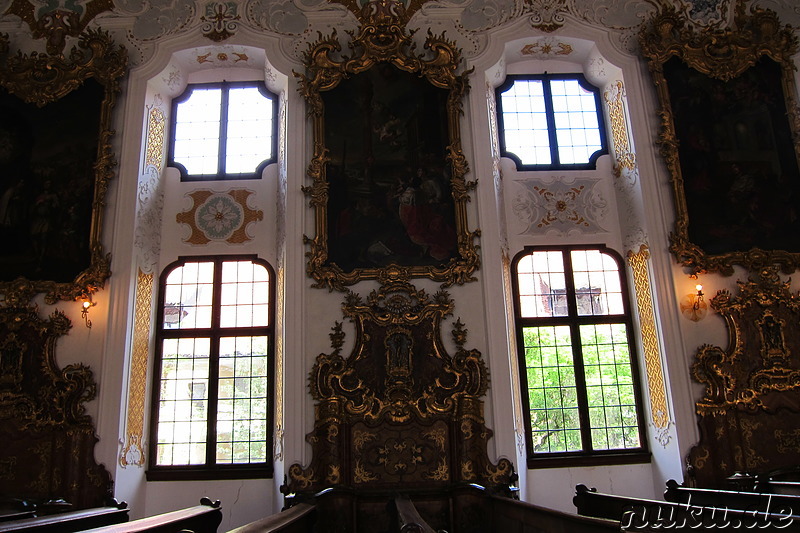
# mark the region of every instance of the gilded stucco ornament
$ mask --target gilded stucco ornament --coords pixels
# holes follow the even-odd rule
[[[737,281],[738,291],[721,290],[710,302],[711,306],[726,322],[729,340],[726,348],[707,344],[700,346],[691,369],[693,378],[705,386],[704,395],[695,403],[700,433],[700,442],[689,452],[690,475],[700,487],[721,487],[728,483],[727,479],[737,472],[764,472],[796,465],[797,452],[786,429],[798,427],[800,416],[798,393],[800,389],[800,364],[797,357],[800,335],[796,326],[800,318],[800,293],[790,291],[790,281],[779,278],[777,265],[761,270],[745,281]]]
[[[37,18],[37,5],[29,0],[14,0],[3,15],[16,15],[28,25],[34,39],[46,38],[46,50],[49,55],[61,55],[66,45],[66,37],[78,37],[95,17],[104,12],[112,10],[114,6],[113,0],[91,0],[83,6],[72,3],[72,9],[63,8],[49,9],[50,5],[39,9]]]
[[[349,32],[352,56],[344,55],[335,29],[330,36],[322,36],[304,53],[305,73],[294,73],[299,81],[299,91],[305,99],[313,122],[313,154],[306,173],[312,183],[302,188],[315,215],[315,236],[304,236],[304,242],[308,247],[307,274],[314,279],[314,286],[344,291],[348,286],[363,280],[381,278],[386,270],[398,267],[393,263],[387,264],[365,261],[353,267],[344,266],[331,259],[332,225],[332,174],[332,150],[339,147],[328,146],[332,129],[342,125],[326,123],[325,92],[335,89],[344,82],[384,67],[396,71],[407,79],[422,79],[434,88],[446,91],[446,126],[447,146],[442,146],[443,153],[437,154],[450,198],[454,230],[450,255],[442,255],[443,259],[425,264],[403,264],[412,277],[426,277],[447,286],[475,281],[474,273],[480,266],[477,243],[479,230],[469,231],[466,205],[477,182],[464,179],[470,168],[462,150],[460,134],[460,117],[463,113],[463,99],[469,88],[467,77],[469,72],[458,72],[462,60],[460,50],[450,41],[429,31],[421,54],[416,53],[411,33],[407,33],[403,25],[410,13],[401,3],[388,0],[367,3],[359,13],[362,25],[357,32]],[[380,140],[390,139],[398,133],[387,125]],[[336,157],[353,157],[354,148],[350,146]],[[375,106],[381,103],[376,95]],[[381,179],[370,177],[364,181]]]
[[[773,393],[800,389],[800,367],[794,361],[792,352],[799,342],[794,326],[800,316],[800,294],[790,292],[790,282],[780,280],[774,270],[768,270],[745,282],[738,281],[738,294],[733,295],[727,290],[721,290],[711,301],[711,307],[724,318],[729,332],[729,347],[725,350],[718,346],[704,345],[698,350],[692,372],[694,379],[707,387],[704,396],[696,405],[699,414],[722,413],[729,409],[760,410],[775,411],[779,406]]]
[[[319,354],[309,377],[310,392],[316,402],[314,430],[306,438],[313,450],[313,458],[309,466],[292,465],[283,492],[310,495],[331,485],[371,490],[402,487],[411,490],[462,482],[475,482],[494,489],[505,487],[514,480],[513,466],[506,458],[492,464],[487,455],[487,443],[493,433],[484,424],[482,398],[488,390],[489,374],[480,352],[465,347],[468,332],[459,318],[450,332],[456,348],[454,356],[447,352],[442,337],[442,320],[453,313],[454,302],[443,289],[432,295],[410,284],[403,269],[392,269],[384,277],[380,288],[371,292],[366,298],[349,290],[343,304],[344,315],[355,325],[355,346],[348,357],[342,353],[345,337],[341,322],[336,322],[330,333],[332,352]],[[337,468],[335,479],[328,475],[331,468]],[[449,465],[463,465],[456,472]],[[357,458],[351,466],[347,457]]]
[[[658,145],[672,182],[676,215],[675,227],[670,236],[670,250],[678,262],[692,273],[717,272],[723,275],[732,275],[734,265],[740,265],[753,272],[778,264],[784,273],[792,273],[800,264],[800,250],[758,245],[776,242],[788,243],[787,248],[793,248],[791,239],[767,241],[757,230],[752,245],[742,246],[744,235],[725,237],[734,243],[711,250],[721,240],[714,236],[728,225],[724,219],[700,219],[710,213],[735,212],[726,194],[718,194],[712,204],[698,200],[704,177],[691,166],[718,160],[714,176],[729,180],[738,162],[734,154],[753,149],[748,147],[726,152],[713,146],[710,151],[701,139],[683,138],[678,134],[678,119],[688,122],[684,114],[679,116],[675,108],[676,97],[671,83],[677,86],[680,80],[673,69],[672,81],[668,82],[667,67],[675,69],[675,65],[683,65],[687,72],[701,75],[710,80],[708,86],[733,92],[739,87],[730,85],[749,70],[770,60],[778,66],[780,79],[777,100],[784,99],[785,107],[778,101],[777,115],[788,119],[787,129],[791,153],[780,153],[792,166],[784,166],[784,172],[791,174],[800,154],[800,146],[797,141],[800,123],[794,79],[794,64],[792,58],[798,49],[798,40],[791,27],[782,25],[774,12],[753,6],[747,13],[742,2],[737,2],[732,26],[724,28],[717,26],[702,27],[693,25],[686,15],[667,6],[643,27],[639,36],[640,50],[647,60],[658,92],[661,107],[659,114],[661,124]],[[750,193],[749,198],[764,198],[788,195],[762,184],[763,190]],[[744,126],[751,128],[755,136],[763,138],[772,132],[758,131],[763,128],[754,123]],[[740,95],[729,100],[752,110],[757,108],[747,104],[746,95]],[[795,233],[792,227],[780,226],[784,234]],[[703,149],[709,151],[705,157],[697,156]],[[771,212],[786,212],[783,208]]]
[[[103,100],[100,106],[100,118],[95,160],[86,164],[93,171],[89,179],[93,187],[90,200],[91,222],[88,236],[89,266],[78,274],[72,282],[59,282],[44,280],[28,280],[23,277],[13,281],[0,281],[0,292],[7,301],[22,302],[38,293],[44,293],[46,303],[52,304],[60,300],[70,301],[92,293],[102,288],[110,273],[110,255],[106,252],[102,243],[103,216],[107,191],[117,163],[112,148],[112,140],[115,133],[111,128],[111,116],[120,88],[120,82],[127,70],[127,55],[124,48],[115,46],[109,34],[100,30],[89,30],[81,35],[77,46],[72,48],[68,56],[33,53],[9,55],[7,43],[0,46],[0,86],[27,103],[43,108],[79,88],[89,79],[95,79],[103,88]]]

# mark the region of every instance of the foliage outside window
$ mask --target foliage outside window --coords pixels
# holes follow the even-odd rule
[[[596,160],[608,151],[599,89],[589,84],[581,74],[558,75],[510,75],[496,93],[501,154],[514,160],[519,170],[559,169],[596,169]]]
[[[529,466],[558,466],[582,460],[586,462],[638,462],[646,459],[635,355],[625,278],[618,255],[609,249],[600,247],[529,248],[518,255],[513,264],[516,325],[523,396],[527,421],[526,432]]]
[[[214,256],[179,260],[166,268],[161,277],[157,331],[157,353],[151,426],[149,479],[181,479],[259,477],[272,474],[272,402],[274,327],[274,275],[269,264],[253,257]]]
[[[275,161],[277,148],[277,96],[267,91],[262,82],[232,83],[190,84],[184,93],[173,101],[169,164],[179,169],[182,180],[187,181],[259,178],[265,165]]]

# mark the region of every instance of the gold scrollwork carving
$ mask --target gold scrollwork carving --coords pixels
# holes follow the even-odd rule
[[[58,100],[79,87],[91,77],[104,87],[104,97],[101,105],[97,155],[93,168],[90,229],[87,237],[90,257],[88,268],[79,273],[72,282],[18,279],[0,282],[0,293],[4,294],[7,303],[24,304],[37,293],[45,293],[45,303],[53,304],[60,300],[71,301],[100,290],[110,275],[110,255],[104,249],[102,241],[103,215],[109,183],[113,179],[116,162],[111,146],[114,133],[111,129],[111,116],[120,88],[120,82],[127,69],[127,53],[122,46],[116,47],[108,33],[98,30],[89,30],[81,35],[77,46],[72,48],[68,56],[32,53],[28,55],[20,53],[5,57],[8,52],[7,40],[0,48],[0,85],[26,102],[41,107]]]
[[[677,261],[693,273],[716,272],[726,276],[734,274],[733,265],[740,265],[753,272],[771,265],[779,265],[783,273],[792,273],[800,264],[800,253],[796,250],[771,249],[782,246],[786,241],[766,240],[755,234],[746,245],[749,249],[741,249],[741,234],[736,244],[716,245],[720,240],[707,226],[726,227],[721,219],[700,222],[699,208],[690,203],[689,185],[703,179],[698,170],[684,166],[693,159],[703,159],[704,150],[718,154],[720,160],[716,172],[729,172],[723,168],[738,166],[734,155],[725,155],[722,148],[704,148],[680,155],[678,150],[688,150],[704,141],[695,139],[679,139],[672,92],[668,82],[667,67],[676,58],[687,68],[686,72],[699,73],[710,79],[709,83],[729,83],[750,69],[762,64],[766,57],[778,65],[782,95],[785,102],[785,112],[779,113],[788,117],[789,136],[794,140],[794,157],[787,154],[789,160],[800,158],[800,146],[797,142],[800,123],[794,79],[794,64],[792,58],[797,52],[798,40],[791,26],[782,26],[775,12],[754,6],[746,13],[744,3],[739,1],[731,28],[695,28],[686,16],[667,6],[643,28],[639,36],[640,48],[649,65],[659,95],[661,124],[658,145],[672,181],[676,213],[675,227],[670,236],[670,250]],[[722,206],[724,202],[732,203],[724,194],[718,194],[715,200],[722,205],[714,208],[715,216],[727,209]],[[748,107],[747,100],[742,96],[730,97],[742,107]],[[765,133],[750,125],[757,137]],[[763,194],[779,195],[783,193],[769,190]],[[795,230],[779,228],[785,235]],[[680,76],[673,72],[672,81]],[[704,203],[702,209],[710,208]]]
[[[468,72],[457,73],[462,61],[461,53],[453,41],[429,31],[424,44],[425,52],[418,54],[411,39],[413,33],[407,33],[403,25],[418,4],[414,1],[405,7],[400,3],[389,0],[367,2],[361,10],[352,2],[342,2],[357,13],[362,23],[357,33],[350,33],[349,47],[355,52],[353,57],[342,55],[336,32],[313,43],[304,54],[305,73],[294,73],[299,81],[299,91],[305,99],[313,122],[313,155],[306,173],[312,184],[302,188],[314,212],[316,236],[304,236],[304,242],[308,247],[306,272],[315,281],[313,286],[344,291],[346,287],[363,280],[384,278],[389,271],[405,268],[411,277],[429,278],[446,286],[475,281],[474,273],[480,266],[477,241],[480,230],[469,231],[466,206],[470,199],[469,192],[475,188],[477,182],[464,179],[470,168],[463,153],[460,133],[460,117],[463,113],[463,98],[469,89]],[[331,215],[335,214],[330,203],[332,194],[331,146],[326,146],[326,129],[334,125],[325,123],[326,113],[323,93],[334,89],[344,81],[385,66],[400,75],[424,80],[434,88],[446,90],[446,146],[441,154],[434,154],[452,198],[452,230],[442,230],[447,236],[447,252],[430,252],[431,241],[440,237],[416,237],[424,242],[415,242],[434,258],[425,262],[412,260],[404,254],[390,254],[385,243],[379,241],[381,251],[393,259],[384,261],[368,261],[360,257],[347,265],[332,258]],[[365,180],[375,188],[371,170],[375,155],[365,155]],[[364,204],[372,196],[359,189]],[[407,268],[396,263],[411,262]],[[381,189],[390,187],[388,182],[381,185]],[[391,182],[390,176],[380,178]]]
[[[285,491],[309,493],[321,490],[331,481],[315,479],[313,474],[337,465],[341,467],[341,486],[353,483],[360,488],[394,487],[401,483],[409,486],[452,481],[472,481],[493,487],[512,483],[513,470],[509,461],[502,459],[494,466],[487,456],[487,443],[493,433],[484,425],[482,397],[488,390],[490,376],[479,351],[465,348],[468,332],[461,320],[457,319],[450,333],[457,348],[451,356],[442,341],[442,320],[453,313],[454,302],[443,288],[432,296],[408,283],[408,270],[393,268],[383,273],[382,286],[364,297],[349,290],[343,302],[343,314],[355,325],[356,339],[348,357],[341,354],[345,338],[341,323],[335,322],[330,335],[333,352],[319,354],[309,376],[311,395],[316,401],[314,430],[306,437],[313,449],[312,463],[304,469],[299,464],[291,465]],[[452,466],[470,464],[468,471]]]
[[[729,349],[725,350],[716,346],[704,345],[699,348],[692,370],[693,379],[706,385],[704,397],[696,404],[698,414],[721,414],[735,407],[752,412],[760,410],[774,411],[783,405],[784,397],[773,393],[800,389],[800,366],[789,357],[789,346],[800,344],[800,337],[793,327],[785,327],[800,320],[800,293],[791,293],[788,281],[781,281],[775,273],[762,272],[760,277],[746,282],[738,281],[739,293],[735,296],[726,290],[720,291],[711,301],[711,307],[725,319],[729,332]]]

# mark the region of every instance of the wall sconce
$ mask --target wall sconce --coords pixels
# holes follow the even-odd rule
[[[84,320],[87,328],[92,328],[92,323],[88,316],[90,308],[98,304],[92,301],[91,292],[82,298],[81,316]]]
[[[690,320],[697,322],[705,317],[708,311],[708,305],[704,298],[703,287],[700,283],[695,286],[696,293],[690,293],[684,298],[680,305],[681,312]]]

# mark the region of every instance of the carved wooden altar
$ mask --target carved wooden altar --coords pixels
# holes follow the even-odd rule
[[[97,439],[91,418],[85,414],[84,403],[95,398],[96,387],[91,370],[82,364],[72,364],[60,369],[55,362],[56,341],[72,328],[69,320],[61,311],[55,311],[46,320],[39,317],[36,307],[10,307],[0,307],[0,440],[2,447],[0,458],[0,498],[25,499],[36,505],[62,499],[74,509],[105,506],[111,497],[111,480],[109,472],[94,460],[94,449]]]
[[[690,474],[699,487],[722,487],[727,485],[726,478],[738,472],[758,473],[797,465],[800,449],[800,331],[800,293],[790,293],[789,281],[781,281],[774,270],[766,269],[746,282],[739,281],[738,294],[733,295],[726,290],[720,291],[711,301],[711,307],[725,319],[729,333],[729,345],[726,351],[717,346],[704,345],[699,348],[692,370],[694,378],[706,386],[703,398],[696,403],[701,435],[699,444],[692,449],[689,456]]]
[[[454,356],[447,353],[442,337],[442,320],[453,313],[454,303],[444,289],[431,296],[404,280],[399,268],[365,299],[353,292],[348,292],[343,307],[344,315],[355,324],[356,336],[353,352],[347,358],[341,353],[345,337],[341,322],[336,322],[331,334],[333,352],[318,356],[310,374],[311,394],[317,403],[314,430],[306,436],[314,453],[309,466],[291,465],[284,493],[309,496],[329,487],[344,490],[358,498],[374,500],[371,510],[358,509],[380,521],[386,496],[397,493],[444,494],[454,487],[473,483],[500,491],[507,488],[515,479],[512,463],[505,458],[493,464],[487,454],[487,443],[493,434],[484,424],[482,399],[489,386],[488,372],[479,351],[465,348],[467,332],[460,320],[455,321],[451,333],[456,349]],[[440,509],[445,502],[433,497],[429,503],[431,508]],[[347,531],[350,518],[338,516]]]

